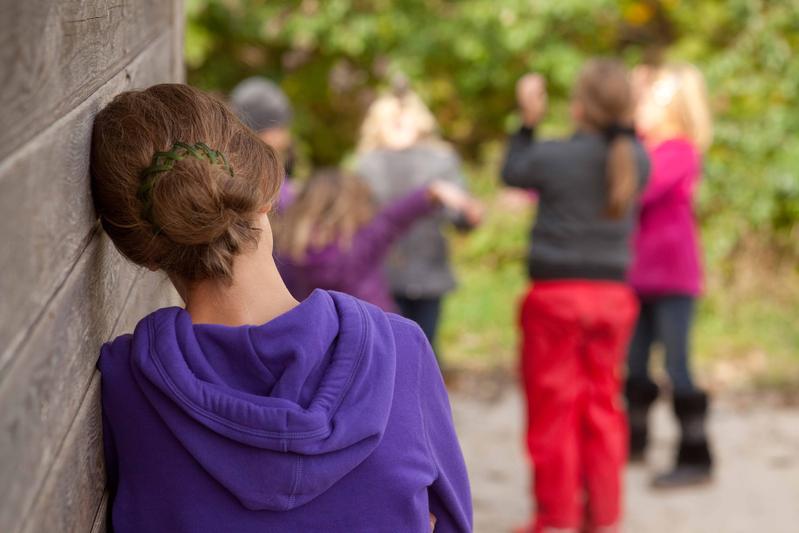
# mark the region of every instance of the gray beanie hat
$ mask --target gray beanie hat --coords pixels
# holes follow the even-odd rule
[[[234,110],[242,121],[249,127],[257,132],[270,128],[287,126],[291,122],[293,113],[292,108],[285,94],[278,85],[267,79],[260,77],[251,77],[240,82],[233,90],[231,94],[231,103]]]

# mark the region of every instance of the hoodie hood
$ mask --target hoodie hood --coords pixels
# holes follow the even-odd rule
[[[363,462],[380,443],[392,405],[397,353],[389,320],[381,310],[343,294],[318,290],[293,309],[261,326],[193,325],[187,311],[176,307],[161,309],[141,321],[134,332],[131,361],[133,375],[142,392],[180,443],[205,471],[250,510],[290,510],[314,499]]]

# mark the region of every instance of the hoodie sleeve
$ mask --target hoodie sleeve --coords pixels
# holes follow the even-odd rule
[[[110,423],[103,403],[101,407],[103,447],[106,476],[106,488],[109,494],[107,525],[106,531],[110,533],[114,530],[111,521],[111,509],[117,491],[118,481],[118,457]],[[106,352],[109,348],[108,345],[104,345],[101,350],[101,354],[96,367],[102,372],[104,357],[107,357]],[[106,386],[101,377],[101,387]]]
[[[118,466],[116,449],[111,432],[110,425],[104,412],[102,413],[102,421],[103,427],[102,431],[104,448],[104,453],[106,473],[106,485],[109,495],[109,500],[107,524],[107,532],[112,532],[113,530],[110,518],[110,514],[111,506],[117,492],[118,480]]]
[[[441,374],[430,344],[419,331],[421,350],[419,370],[419,388],[418,395],[430,459],[436,471],[435,482],[428,488],[429,510],[436,518],[435,533],[472,532],[472,507],[469,480],[465,464],[455,430],[448,396]]]
[[[426,187],[418,189],[386,206],[369,222],[365,225],[353,236],[351,249],[348,254],[355,265],[373,264],[381,261],[394,242],[406,232],[416,220],[432,211],[437,206],[429,196]]]
[[[651,171],[649,183],[644,190],[641,200],[641,206],[647,206],[658,201],[664,196],[677,187],[685,185],[690,180],[698,175],[698,159],[695,152],[685,143],[667,143],[659,146],[651,154]]]

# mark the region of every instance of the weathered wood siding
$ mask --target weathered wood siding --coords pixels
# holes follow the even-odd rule
[[[0,0],[0,165],[0,357],[0,532],[84,532],[104,530],[106,504],[99,396],[100,376],[94,368],[101,344],[115,335],[131,331],[138,319],[156,307],[177,302],[176,295],[164,277],[133,266],[118,254],[97,223],[89,192],[88,155],[92,120],[97,111],[122,90],[182,79],[182,0],[30,0],[22,1]]]

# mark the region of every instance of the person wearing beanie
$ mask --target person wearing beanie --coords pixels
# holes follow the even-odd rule
[[[264,141],[278,152],[284,164],[286,179],[283,184],[278,201],[278,210],[281,211],[291,203],[296,194],[295,187],[291,181],[294,159],[293,140],[291,130],[293,111],[291,104],[283,90],[274,82],[263,77],[255,76],[241,81],[230,94],[230,102],[237,116]]]

